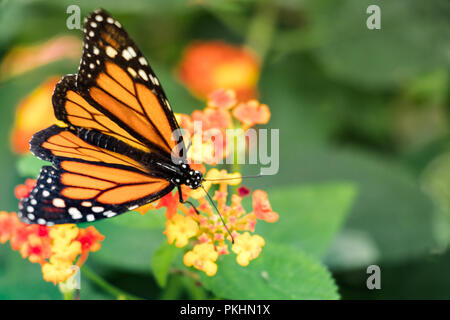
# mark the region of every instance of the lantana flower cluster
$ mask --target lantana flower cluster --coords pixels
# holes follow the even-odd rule
[[[217,263],[221,255],[235,254],[238,265],[246,266],[261,253],[266,241],[254,232],[258,219],[271,223],[278,220],[278,214],[272,210],[267,194],[261,190],[251,190],[241,185],[241,173],[212,168],[229,155],[234,141],[227,139],[226,130],[237,129],[243,134],[255,125],[268,123],[270,116],[270,108],[256,100],[258,93],[256,85],[260,71],[258,57],[247,49],[220,42],[198,42],[188,47],[178,68],[178,76],[188,89],[198,97],[207,100],[206,107],[191,114],[176,114],[176,118],[185,132],[187,141],[192,143],[187,155],[192,169],[201,171],[205,178],[203,186],[210,194],[224,220],[225,226],[215,209],[208,201],[203,188],[194,190],[182,185],[183,198],[194,202],[200,214],[187,204],[180,203],[178,191],[169,194],[159,200],[136,209],[143,214],[151,209],[165,207],[167,220],[164,233],[169,243],[186,250],[183,259],[185,265],[203,271],[209,276],[215,275],[218,268]],[[12,248],[20,252],[23,258],[41,264],[44,279],[56,284],[68,280],[75,271],[74,265],[81,266],[91,252],[99,250],[104,237],[92,226],[85,229],[70,224],[53,226],[29,225],[21,223],[16,213],[0,212],[0,243],[10,242]],[[50,77],[27,98],[23,101],[17,112],[11,140],[14,151],[21,154],[28,152],[28,142],[32,134],[56,122],[52,110],[51,96],[55,81],[61,77]],[[29,179],[25,184],[17,187],[15,193],[19,199],[28,196],[36,181]],[[245,197],[252,197],[252,210],[246,210],[241,203]],[[42,49],[46,52],[52,48],[61,48],[61,41],[55,41],[55,47],[50,43]],[[30,68],[47,62],[44,58],[30,63]],[[18,68],[16,75],[26,70]],[[221,140],[215,139],[218,135],[226,138]],[[198,122],[202,128],[197,129]]]
[[[239,173],[229,173],[225,170],[220,170],[213,168],[206,173],[205,180],[226,179],[216,182],[204,182],[204,186],[207,191],[214,186],[218,186],[212,195],[218,210],[223,217],[225,224],[221,221],[217,213],[208,201],[203,190],[183,190],[183,196],[198,200],[199,204],[197,208],[200,214],[196,213],[193,208],[179,202],[178,194],[170,194],[161,199],[157,207],[167,206],[166,215],[167,219],[165,233],[169,243],[181,248],[182,247],[190,248],[184,255],[183,261],[186,266],[191,266],[204,272],[209,276],[215,275],[217,271],[217,261],[220,255],[227,255],[231,251],[236,254],[236,262],[242,266],[247,266],[250,261],[258,257],[265,243],[262,237],[254,233],[257,220],[263,220],[271,223],[278,220],[278,214],[272,210],[267,194],[261,190],[256,190],[252,192],[253,208],[252,212],[247,212],[242,205],[243,198],[250,195],[250,190],[245,187],[237,188],[237,194],[231,194],[231,201],[227,201],[229,195],[229,185],[238,185],[241,181]]]
[[[252,194],[249,189],[240,185],[242,180],[239,172],[232,173],[214,168],[207,171],[203,165],[190,164],[202,172],[204,176],[203,189],[182,188],[184,199],[190,198],[198,201],[198,215],[191,206],[179,202],[178,192],[168,194],[159,201],[155,208],[166,207],[166,215],[167,219],[165,233],[170,244],[188,249],[184,256],[183,261],[186,266],[193,267],[204,272],[209,276],[215,275],[218,269],[217,262],[219,256],[229,254],[231,250],[236,256],[237,263],[242,266],[247,266],[250,261],[258,257],[265,243],[262,237],[254,233],[257,220],[263,220],[270,223],[278,221],[278,214],[272,210],[267,194],[261,190],[255,190]],[[241,128],[243,133],[253,125],[267,123],[270,117],[268,106],[261,104],[256,100],[238,103],[234,90],[219,89],[210,94],[207,103],[207,107],[202,111],[195,111],[190,115],[181,114],[177,115],[181,127],[187,131],[192,142],[191,152],[186,155],[191,162],[200,160],[207,164],[215,164],[218,159],[217,153],[226,158],[225,146],[215,144],[208,138],[200,137],[202,144],[201,155],[196,150],[195,143],[196,135],[202,134],[208,136],[208,130],[218,130],[223,131],[229,128]],[[253,208],[252,212],[247,212],[242,204],[243,198],[252,195]],[[208,201],[205,192],[211,191],[213,200],[224,221],[222,221],[213,207]],[[196,132],[191,124],[195,121],[201,121],[204,132],[200,133]],[[205,158],[205,143],[207,152]],[[236,189],[235,193],[229,192]]]
[[[19,251],[22,257],[33,263],[37,263],[41,264],[43,278],[47,281],[56,284],[65,281],[71,277],[77,269],[73,266],[81,267],[88,257],[89,252],[98,251],[101,247],[100,241],[104,240],[104,236],[97,231],[95,227],[91,226],[84,229],[72,224],[57,225],[53,226],[33,225],[22,223],[15,212],[10,213],[6,212],[0,212],[0,243],[6,243],[8,240],[13,250]],[[37,181],[29,178],[24,185],[20,185],[16,188],[15,193],[18,198],[22,198],[27,197]]]
[[[207,105],[203,110],[195,110],[190,116],[186,114],[176,114],[177,120],[187,135],[184,141],[188,141],[192,145],[188,150],[187,157],[194,163],[205,163],[209,165],[215,165],[221,160],[227,157],[234,149],[234,139],[239,137],[235,133],[239,131],[243,138],[246,131],[253,126],[259,124],[266,124],[270,118],[270,111],[267,105],[259,103],[255,98],[244,102],[238,102],[235,91],[231,90],[219,89],[214,91],[208,96]],[[234,129],[234,134],[230,136],[227,133]]]

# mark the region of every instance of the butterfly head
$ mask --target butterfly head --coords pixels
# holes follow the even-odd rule
[[[191,170],[192,174],[190,174],[191,179],[186,180],[186,183],[190,188],[195,189],[196,189],[201,186],[203,179],[202,173],[198,171]]]

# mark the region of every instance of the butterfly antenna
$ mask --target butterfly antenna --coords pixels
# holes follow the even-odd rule
[[[213,200],[205,188],[201,185],[202,188],[205,192],[208,198],[210,203],[212,204],[219,216],[224,226],[231,238],[231,241],[233,245],[234,243],[234,238],[232,234],[226,224],[221,214]]]
[[[232,180],[248,178],[257,178],[263,176],[262,174],[257,174],[259,175],[252,175],[237,177],[231,178],[227,178],[209,179],[204,179],[203,177],[202,181],[207,181],[211,182],[218,181],[223,181]]]

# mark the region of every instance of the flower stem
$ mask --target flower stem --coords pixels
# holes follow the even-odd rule
[[[247,45],[259,55],[261,66],[271,46],[271,43],[275,33],[275,29],[278,16],[278,12],[276,6],[269,1],[263,1],[258,2],[258,6],[255,14],[251,21],[247,32],[246,41]]]
[[[81,269],[81,272],[91,281],[100,287],[105,291],[120,300],[140,300],[140,298],[126,292],[125,292],[109,283],[94,272],[91,269],[84,265]]]

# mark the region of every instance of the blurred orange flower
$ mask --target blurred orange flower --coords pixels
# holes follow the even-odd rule
[[[52,96],[56,83],[60,80],[60,76],[49,78],[20,103],[16,110],[16,114],[11,136],[11,146],[14,152],[21,154],[28,152],[29,148],[29,142],[33,134],[57,122],[53,112],[52,100]]]
[[[88,256],[89,252],[93,252],[99,250],[101,246],[100,242],[104,240],[104,236],[97,231],[93,226],[83,229],[79,228],[73,224],[67,224],[51,226],[37,225],[38,224],[31,225],[22,223],[16,213],[0,212],[0,242],[4,243],[9,240],[13,250],[19,251],[24,259],[28,258],[30,262],[41,264],[44,279],[55,284],[65,281],[72,276],[75,271],[74,263],[79,267],[84,263]],[[35,180],[28,179],[25,185],[21,185],[16,188],[15,193],[19,198],[26,197],[32,189],[35,183]]]
[[[269,109],[267,105],[261,104],[256,100],[251,100],[247,102],[238,104],[233,110],[232,113],[235,118],[242,122],[244,127],[248,128],[256,124],[264,124],[268,123],[271,114]]]
[[[235,46],[219,41],[213,41],[209,42],[196,42],[186,48],[177,72],[180,79],[187,88],[195,95],[202,98],[206,98],[210,93],[219,88],[234,89],[238,99],[250,99],[258,96],[256,85],[259,78],[260,70],[259,60],[254,53],[242,47]]]
[[[66,58],[77,60],[80,55],[81,42],[77,37],[67,36],[62,36],[49,40],[44,43],[15,47],[7,54],[0,66],[0,80],[4,80],[11,77],[24,73],[33,69],[61,59]]]
[[[272,210],[268,197],[267,193],[261,190],[255,190],[252,197],[253,199],[253,207],[256,218],[267,221],[268,222],[273,222],[277,221],[279,217],[277,213],[272,211]]]

